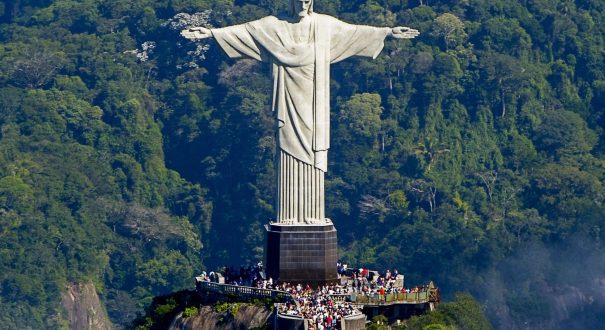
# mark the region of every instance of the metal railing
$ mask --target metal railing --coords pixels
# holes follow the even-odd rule
[[[279,300],[292,300],[292,296],[288,292],[268,289],[257,288],[245,286],[239,286],[205,281],[200,278],[196,278],[196,286],[198,290],[212,292],[227,295],[232,295],[255,298],[267,298]]]
[[[392,304],[401,303],[418,304],[427,303],[431,300],[429,298],[429,294],[426,290],[422,292],[398,293],[388,293],[383,295],[377,294],[358,294],[354,293],[350,295],[350,301],[356,304],[371,305],[375,305]]]

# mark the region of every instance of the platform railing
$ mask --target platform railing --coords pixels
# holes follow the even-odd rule
[[[425,291],[423,292],[397,293],[388,293],[383,295],[377,294],[358,294],[354,293],[350,295],[350,301],[357,304],[366,304],[373,305],[390,304],[401,303],[420,304],[429,302],[429,293]]]
[[[245,286],[241,286],[204,281],[202,278],[198,277],[196,280],[196,286],[198,290],[211,292],[228,295],[229,294],[248,297],[259,298],[266,298],[287,300],[291,300],[292,296],[288,292],[276,290],[257,288]]]

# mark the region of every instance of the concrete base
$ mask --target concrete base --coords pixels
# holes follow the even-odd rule
[[[265,252],[267,274],[275,280],[282,282],[309,284],[313,285],[331,283],[336,283],[338,279],[336,267],[337,257],[337,244],[336,229],[330,221],[323,224],[301,225],[271,224],[265,225],[267,235],[266,240],[267,244]]]

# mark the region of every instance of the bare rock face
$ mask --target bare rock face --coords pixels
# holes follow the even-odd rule
[[[70,285],[64,293],[62,297],[62,303],[66,311],[70,329],[79,330],[109,330],[112,328],[106,312],[100,301],[93,283],[89,282],[84,284],[80,283]]]
[[[170,326],[169,330],[233,330],[257,328],[262,328],[267,324],[271,315],[271,311],[264,307],[247,304],[240,304],[235,315],[227,311],[225,312],[217,313],[212,306],[202,306],[199,311],[198,315],[183,319],[182,315],[177,316]]]

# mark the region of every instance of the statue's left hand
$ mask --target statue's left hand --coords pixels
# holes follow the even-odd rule
[[[410,39],[414,38],[420,34],[418,30],[407,27],[394,27],[391,32],[391,36],[398,39]]]

